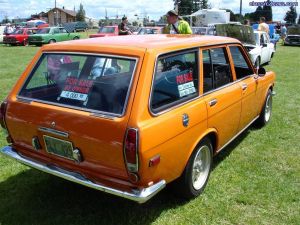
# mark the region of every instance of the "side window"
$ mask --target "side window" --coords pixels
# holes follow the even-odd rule
[[[57,34],[61,32],[60,31],[58,28],[54,28],[56,29],[53,29],[53,34]]]
[[[60,28],[60,33],[67,33],[67,32],[64,28]]]
[[[216,89],[232,82],[232,78],[229,61],[226,52],[226,48],[215,48],[208,50],[204,50],[202,55],[203,57],[202,61],[203,63],[204,86],[204,93],[205,93],[211,90]]]
[[[224,48],[216,48],[210,50],[211,60],[213,65],[214,81],[214,88],[218,88],[227,84],[231,82],[232,80],[229,61],[226,53],[226,49]]]
[[[209,91],[213,89],[213,73],[211,59],[210,55],[210,51],[208,50],[204,50],[202,53],[203,60],[203,65],[204,87],[204,93]]]
[[[241,79],[242,78],[253,74],[252,68],[249,66],[239,46],[230,46],[230,51],[232,56],[235,69],[237,79]]]
[[[184,53],[178,54],[174,56],[168,56],[160,57],[157,62],[157,66],[154,78],[151,102],[151,107],[154,112],[159,111],[165,108],[170,107],[190,99],[197,96],[199,88],[198,85],[198,51],[192,51],[194,52]]]

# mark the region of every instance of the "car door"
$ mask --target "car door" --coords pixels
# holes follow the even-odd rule
[[[263,64],[269,61],[269,51],[267,43],[267,38],[265,33],[262,33],[260,37],[261,38],[260,42],[261,48],[261,64]]]
[[[57,42],[61,41],[61,37],[59,28],[54,28],[52,31],[52,35],[51,39],[55,39],[56,43]]]
[[[256,95],[257,93],[258,78],[253,69],[250,61],[242,47],[238,45],[229,46],[230,54],[232,59],[236,81],[240,88],[242,97],[242,106],[240,118],[240,122],[238,130],[240,131],[253,121],[257,115],[258,103]]]
[[[215,128],[218,133],[218,149],[222,147],[234,137],[237,132],[240,120],[241,104],[241,95],[240,86],[233,82],[233,75],[231,70],[226,47],[224,46],[219,47],[204,49],[202,51],[203,84],[203,92],[207,108],[208,120],[207,118],[208,128]]]
[[[62,28],[60,28],[60,33],[61,41],[65,41],[70,39],[70,33],[67,32],[66,29]]]

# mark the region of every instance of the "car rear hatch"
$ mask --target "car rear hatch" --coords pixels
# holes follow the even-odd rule
[[[13,141],[13,147],[26,156],[69,170],[78,172],[95,180],[128,180],[123,154],[123,143],[129,117],[133,90],[137,70],[138,58],[86,54],[64,53],[44,53],[21,88],[15,100],[11,99],[7,106],[5,120],[11,137]]]

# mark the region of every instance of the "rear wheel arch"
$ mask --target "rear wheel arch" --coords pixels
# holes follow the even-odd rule
[[[214,129],[209,129],[209,130],[199,137],[189,152],[185,161],[185,166],[183,167],[185,168],[190,158],[197,149],[204,139],[208,138],[210,141],[212,145],[213,150],[213,154],[215,154],[217,152],[218,140],[217,131]],[[183,170],[181,174],[181,176],[183,172],[184,170],[183,168]]]

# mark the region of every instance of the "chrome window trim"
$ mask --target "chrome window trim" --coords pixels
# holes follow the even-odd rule
[[[196,96],[192,98],[188,98],[187,100],[183,100],[183,102],[173,105],[163,110],[156,112],[153,111],[151,105],[152,98],[153,96],[153,92],[154,80],[157,66],[158,58],[162,56],[166,55],[166,57],[171,57],[176,55],[176,53],[182,54],[191,53],[193,52],[196,53],[198,61],[197,63],[198,65],[198,70],[199,70],[200,62],[199,61],[199,54],[200,50],[199,47],[191,47],[193,48],[181,49],[168,52],[161,53],[157,55],[155,59],[155,63],[152,75],[151,87],[150,92],[150,96],[148,102],[148,107],[149,111],[152,116],[156,117],[160,115],[170,111],[175,108],[177,108],[190,102],[196,99],[200,98],[200,88],[199,84],[200,79],[200,75],[199,71],[198,72],[198,87],[197,96]],[[175,103],[179,101],[181,100],[176,100]]]
[[[61,51],[44,51],[36,61],[20,88],[18,93],[16,97],[18,100],[30,102],[36,102],[67,108],[78,110],[92,113],[92,115],[104,115],[101,117],[106,118],[112,118],[116,117],[123,118],[126,113],[128,106],[128,104],[129,98],[132,92],[132,85],[135,75],[137,71],[137,66],[139,62],[139,58],[137,57],[130,57],[115,55],[108,54],[92,53],[73,52]],[[135,65],[133,70],[132,73],[131,79],[129,84],[126,98],[124,104],[123,110],[121,114],[118,114],[101,111],[97,110],[87,109],[80,107],[73,106],[46,101],[20,96],[20,93],[23,89],[27,81],[32,75],[33,72],[40,61],[46,54],[65,54],[69,55],[86,56],[94,56],[111,57],[119,59],[135,60]]]

